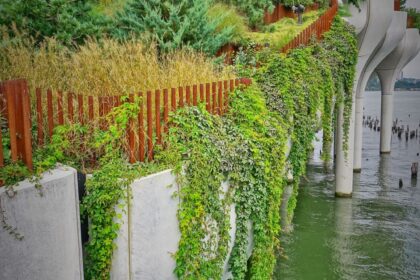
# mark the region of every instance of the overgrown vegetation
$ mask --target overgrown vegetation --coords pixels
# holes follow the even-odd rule
[[[0,80],[23,78],[27,79],[32,88],[39,87],[45,90],[49,88],[56,90],[71,91],[84,95],[121,95],[133,93],[143,90],[150,90],[174,87],[231,78],[233,74],[230,69],[220,67],[204,54],[186,50],[179,50],[159,57],[157,51],[153,46],[145,47],[142,43],[132,40],[121,42],[111,39],[105,39],[100,42],[90,40],[73,50],[60,46],[55,39],[48,39],[37,48],[34,45],[34,41],[21,37],[21,40],[10,40],[6,37],[0,47]]]
[[[287,18],[282,19],[275,23],[266,26],[259,32],[248,32],[247,37],[253,42],[257,43],[261,45],[267,45],[274,50],[279,50],[288,43],[296,36],[302,31],[315,21],[319,16],[322,11],[311,11],[313,12],[306,13],[303,18],[303,25],[297,25],[295,19]]]
[[[137,177],[166,168],[172,168],[177,177],[180,188],[177,194],[180,200],[178,216],[181,239],[175,256],[176,264],[175,272],[179,279],[221,279],[226,259],[234,279],[271,279],[275,263],[275,252],[279,245],[280,222],[279,211],[286,172],[290,168],[295,178],[293,195],[288,204],[289,219],[296,205],[299,179],[305,172],[305,166],[317,130],[324,129],[324,157],[328,159],[337,107],[344,103],[345,130],[348,131],[357,51],[354,31],[343,20],[336,18],[330,32],[324,34],[323,41],[282,54],[267,47],[257,53],[254,43],[240,51],[235,60],[235,69],[238,76],[251,78],[254,85],[239,88],[229,96],[229,111],[223,117],[210,115],[201,103],[198,107],[183,108],[172,114],[169,132],[165,137],[165,149],[156,148],[155,161],[133,165],[128,163],[125,143],[128,121],[137,115],[139,100],[133,103],[124,102],[107,116],[108,130],[100,130],[95,123],[58,126],[55,130],[53,140],[45,148],[37,150],[34,159],[36,178],[59,162],[84,170],[96,159],[91,178],[87,180],[87,193],[81,208],[90,219],[89,242],[86,246],[85,275],[87,279],[108,279],[115,239],[118,234],[120,217],[116,209],[123,208],[130,196],[130,184]],[[29,79],[32,85],[96,95],[124,95],[146,89],[163,88],[233,77],[232,69],[217,66],[203,54],[185,50],[171,51],[186,46],[212,54],[228,35],[240,40],[244,32],[244,21],[235,26],[230,23],[231,17],[242,17],[235,11],[246,14],[251,25],[257,25],[264,10],[272,7],[272,1],[222,1],[237,7],[227,7],[225,16],[220,13],[227,6],[218,4],[209,10],[209,2],[191,1],[180,1],[175,4],[164,1],[134,1],[126,5],[121,4],[120,12],[108,16],[121,28],[115,36],[125,39],[120,41],[114,39],[86,40],[82,46],[73,46],[77,36],[67,39],[67,47],[53,39],[41,41],[27,36],[8,38],[2,42],[0,58],[0,79],[23,77]],[[12,185],[30,174],[19,164],[0,169],[0,179]],[[236,219],[236,230],[232,253],[229,252],[230,206],[235,205]],[[284,42],[274,35],[270,43],[277,48]],[[248,254],[250,231],[253,235],[253,251]],[[286,159],[288,136],[292,143],[290,154]],[[144,35],[148,47],[136,40]],[[106,6],[107,0],[98,3]],[[230,186],[224,189],[224,181]]]

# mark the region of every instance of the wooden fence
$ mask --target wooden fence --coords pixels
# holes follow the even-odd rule
[[[337,0],[333,0],[330,7],[314,22],[306,28],[300,33],[292,40],[282,48],[281,52],[285,53],[292,49],[296,48],[303,45],[307,45],[311,42],[312,38],[319,40],[321,39],[324,33],[330,30],[333,21],[338,11],[338,4]]]
[[[120,106],[123,102],[121,96],[99,96],[99,97],[80,95],[71,92],[65,93],[58,91],[36,89],[34,94],[30,94],[27,81],[22,79],[0,83],[0,116],[6,121],[2,122],[4,126],[0,131],[0,143],[2,143],[2,130],[8,132],[10,141],[10,161],[15,162],[20,160],[32,170],[32,146],[41,147],[52,139],[55,126],[73,123],[85,123],[98,121],[100,129],[107,129],[107,124],[102,119],[115,107]],[[134,102],[136,95],[141,98],[138,116],[130,121],[130,128],[127,132],[129,158],[130,162],[153,160],[154,145],[161,145],[163,135],[168,132],[169,113],[180,107],[189,106],[195,106],[203,102],[208,112],[217,115],[224,115],[228,109],[229,94],[240,84],[248,85],[252,82],[248,79],[227,80],[168,89],[143,92],[129,95],[127,102]],[[0,145],[0,168],[5,164],[3,145]],[[32,129],[36,130],[36,139],[32,139]],[[33,127],[31,122],[37,123]],[[35,112],[34,116],[30,112]]]
[[[27,81],[23,80],[14,80],[0,83],[0,118],[6,119],[7,126],[10,142],[10,161],[15,162],[21,159],[31,170],[33,166],[32,159],[32,128],[36,127],[36,145],[41,146],[52,138],[54,128],[58,125],[77,122],[84,123],[104,118],[114,107],[121,105],[121,96],[103,96],[99,97],[79,95],[72,93],[54,92],[47,90],[36,89],[34,95],[30,94]],[[248,85],[251,81],[245,78],[238,80],[228,80],[182,87],[136,93],[142,100],[137,118],[130,121],[130,128],[127,133],[129,158],[130,162],[153,160],[154,145],[162,145],[162,135],[168,131],[168,122],[169,112],[174,111],[179,107],[194,105],[203,102],[210,113],[222,115],[227,111],[229,94],[241,83]],[[324,32],[328,31],[338,10],[338,0],[332,0],[330,8],[313,23],[282,48],[283,53],[300,46],[309,44],[312,38],[321,39]],[[3,144],[0,145],[0,167],[3,167],[5,162]],[[130,95],[128,102],[134,102],[135,95]],[[32,119],[31,111],[33,107],[37,115]],[[2,142],[2,131],[7,127],[3,127],[0,131],[0,144]],[[36,126],[30,123],[36,119]],[[36,102],[31,104],[31,96]],[[101,128],[106,129],[105,124],[101,124]]]

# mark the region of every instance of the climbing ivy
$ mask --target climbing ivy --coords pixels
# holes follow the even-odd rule
[[[353,83],[357,53],[354,31],[342,19],[336,19],[330,31],[324,35],[324,40],[307,47],[296,49],[287,54],[274,53],[269,50],[258,53],[250,46],[251,52],[241,51],[235,65],[240,74],[253,78],[253,85],[236,89],[229,97],[229,111],[222,117],[210,115],[203,106],[184,108],[172,113],[169,132],[165,137],[165,149],[157,149],[154,162],[131,165],[126,159],[125,143],[128,121],[137,114],[139,100],[134,103],[123,102],[106,117],[107,130],[100,130],[93,124],[86,125],[74,124],[56,127],[52,142],[35,154],[35,174],[39,174],[60,162],[84,169],[93,168],[92,177],[87,180],[87,195],[82,204],[82,212],[90,218],[89,241],[86,247],[85,272],[86,279],[109,279],[114,242],[118,234],[120,223],[117,207],[123,208],[130,194],[129,186],[136,177],[168,167],[172,168],[178,179],[179,189],[176,194],[180,201],[178,215],[181,237],[177,251],[174,255],[176,262],[175,274],[181,279],[221,279],[226,261],[234,279],[271,279],[273,271],[280,227],[279,212],[286,168],[290,167],[295,179],[293,194],[287,209],[291,214],[296,206],[299,178],[305,173],[305,166],[316,131],[322,128],[324,132],[324,150],[328,150],[332,137],[332,129],[338,104],[344,104],[345,120],[344,125],[347,132],[351,110]],[[231,205],[235,205],[236,219],[236,231],[233,247],[230,253],[229,239]],[[11,170],[19,170],[19,166],[3,171],[12,183],[17,180]],[[253,234],[253,252],[247,252],[249,245],[248,232]],[[288,136],[293,143],[287,160],[286,153]],[[92,166],[92,161],[96,158],[97,165]],[[224,188],[224,181],[230,187]],[[27,176],[23,170],[21,176]]]
[[[168,149],[159,155],[156,161],[172,159],[181,187],[178,194],[181,202],[178,213],[181,235],[178,251],[175,256],[177,264],[175,272],[180,279],[221,279],[223,271],[223,265],[228,255],[230,205],[234,202],[236,215],[236,227],[235,242],[229,261],[230,269],[235,279],[242,279],[247,275],[254,279],[266,279],[271,277],[275,261],[275,251],[279,229],[279,209],[283,183],[283,176],[285,161],[285,135],[281,118],[277,113],[268,111],[262,92],[255,86],[245,89],[239,89],[230,98],[230,112],[225,118],[210,115],[202,107],[184,109],[176,113],[172,118],[173,125],[168,134]],[[249,225],[252,229],[254,246],[249,269],[247,265],[249,257],[247,252]],[[228,182],[229,186],[228,190],[222,190],[222,182]]]

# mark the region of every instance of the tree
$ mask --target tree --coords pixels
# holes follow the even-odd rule
[[[108,23],[108,19],[92,12],[90,1],[83,0],[0,0],[0,25],[4,25],[10,28],[14,23],[19,31],[24,31],[34,37],[37,42],[41,41],[46,37],[54,37],[63,44],[68,46],[82,43],[88,37],[92,37],[96,38],[100,37]]]
[[[211,54],[215,54],[220,47],[228,42],[232,36],[232,32],[231,28],[226,28],[217,32],[218,21],[222,19],[214,18],[210,19],[207,15],[209,4],[209,0],[180,0],[172,1],[150,0],[146,1],[142,0],[135,0],[128,4],[125,10],[117,16],[116,25],[112,35],[120,39],[126,39],[132,37],[138,37],[147,42],[155,42],[158,46],[159,52],[168,52],[185,46]]]

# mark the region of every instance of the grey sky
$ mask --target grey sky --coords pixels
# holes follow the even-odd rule
[[[411,61],[404,69],[403,71],[405,77],[409,77],[416,78],[420,79],[420,53],[416,58]],[[407,7],[413,7],[418,9],[419,11],[420,9],[420,0],[407,0]]]

